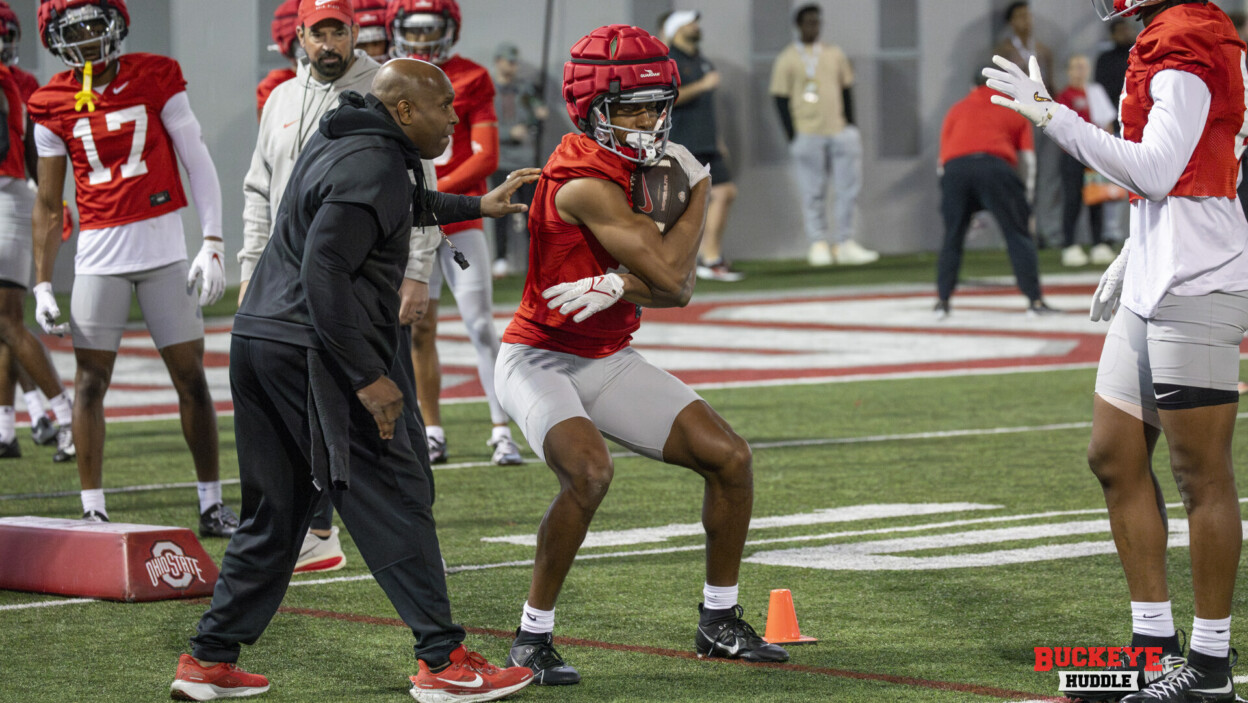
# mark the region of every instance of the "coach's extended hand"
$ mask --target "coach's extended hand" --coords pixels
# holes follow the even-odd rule
[[[522,204],[510,204],[510,198],[520,186],[537,180],[541,171],[537,168],[523,168],[510,173],[505,181],[481,198],[481,214],[486,217],[497,218],[510,214],[527,212],[529,206]]]

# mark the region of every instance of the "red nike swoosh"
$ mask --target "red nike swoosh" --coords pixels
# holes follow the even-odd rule
[[[645,180],[644,174],[640,174],[642,190],[644,197],[644,203],[639,211],[645,214],[652,214],[653,206],[651,199]]]
[[[292,125],[296,123],[298,120],[294,120],[292,121],[284,124],[282,128],[287,128]]]

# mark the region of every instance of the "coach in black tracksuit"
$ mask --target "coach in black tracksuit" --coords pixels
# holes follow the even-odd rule
[[[410,98],[421,83],[405,73],[438,70],[426,64],[413,69],[396,66],[378,73],[370,96],[344,92],[338,108],[324,116],[296,163],[276,218],[272,239],[260,259],[234,323],[230,367],[242,493],[241,525],[226,549],[211,605],[192,640],[194,658],[209,662],[236,662],[241,643],[255,643],[280,605],[321,490],[327,491],[375,578],[417,638],[416,655],[435,667],[464,639],[464,630],[452,621],[431,505],[427,456],[416,452],[409,431],[418,420],[391,378],[405,378],[400,366],[399,288],[407,260],[410,229],[432,213],[443,223],[524,211],[506,201],[520,184],[536,179],[536,172],[515,178],[481,199],[425,191],[418,147],[440,154],[457,119],[450,107]]]

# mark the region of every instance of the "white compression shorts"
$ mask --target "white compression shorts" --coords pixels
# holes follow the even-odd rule
[[[1190,296],[1165,295],[1154,318],[1145,319],[1120,305],[1111,323],[1099,361],[1095,392],[1105,400],[1155,427],[1160,427],[1155,384],[1234,393],[1239,375],[1239,347],[1248,326],[1248,291]]]
[[[185,260],[154,269],[117,275],[98,275],[84,274],[76,276],[72,289],[70,319],[74,348],[114,351],[118,350],[130,310],[132,290],[137,297],[146,325],[157,348],[162,349],[172,345],[204,338],[204,325],[197,293],[187,285],[189,264]]]
[[[33,276],[33,253],[31,215],[35,200],[34,195],[27,186],[26,182],[20,179],[0,177],[0,279],[30,289]]]
[[[497,391],[504,408],[517,423],[536,455],[545,460],[544,441],[551,428],[563,421],[575,417],[584,417],[590,420],[604,436],[644,456],[664,462],[662,452],[677,416],[687,406],[700,399],[697,393],[671,374],[651,364],[634,349],[627,347],[607,357],[594,359],[517,344],[502,344],[497,369]]]

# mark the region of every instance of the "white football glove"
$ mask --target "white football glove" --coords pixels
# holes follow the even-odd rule
[[[36,304],[36,319],[45,333],[52,334],[58,336],[64,336],[69,330],[69,323],[56,323],[61,313],[59,307],[53,294],[51,282],[44,281],[35,285],[32,290],[35,296]]]
[[[202,275],[203,281],[199,302],[200,306],[209,305],[218,301],[223,295],[226,285],[223,259],[225,251],[223,241],[205,239],[202,248],[193,261],[188,274],[187,284],[189,289],[193,289],[196,283],[196,279]]]
[[[1095,321],[1109,320],[1117,308],[1122,288],[1124,274],[1128,259],[1130,239],[1127,239],[1118,255],[1105,271],[1092,298],[1090,310],[1090,320]]]
[[[703,180],[710,177],[710,164],[703,164],[684,146],[670,141],[665,153],[674,159],[679,164],[686,175],[691,189]]]
[[[988,78],[987,86],[1009,96],[1013,99],[995,95],[990,98],[992,103],[1011,109],[1028,118],[1039,128],[1045,127],[1054,113],[1056,104],[1051,97],[1043,82],[1038,61],[1034,55],[1030,58],[1029,65],[1030,75],[1025,74],[1016,64],[998,55],[994,55],[992,61],[1003,70],[998,70],[987,67],[982,70],[982,75]]]
[[[558,284],[543,291],[542,296],[549,301],[548,309],[559,308],[559,314],[567,315],[576,310],[581,310],[572,318],[576,322],[581,322],[596,313],[608,308],[620,299],[624,292],[624,284],[622,278],[614,273],[608,273],[602,276],[588,277],[572,282]]]

